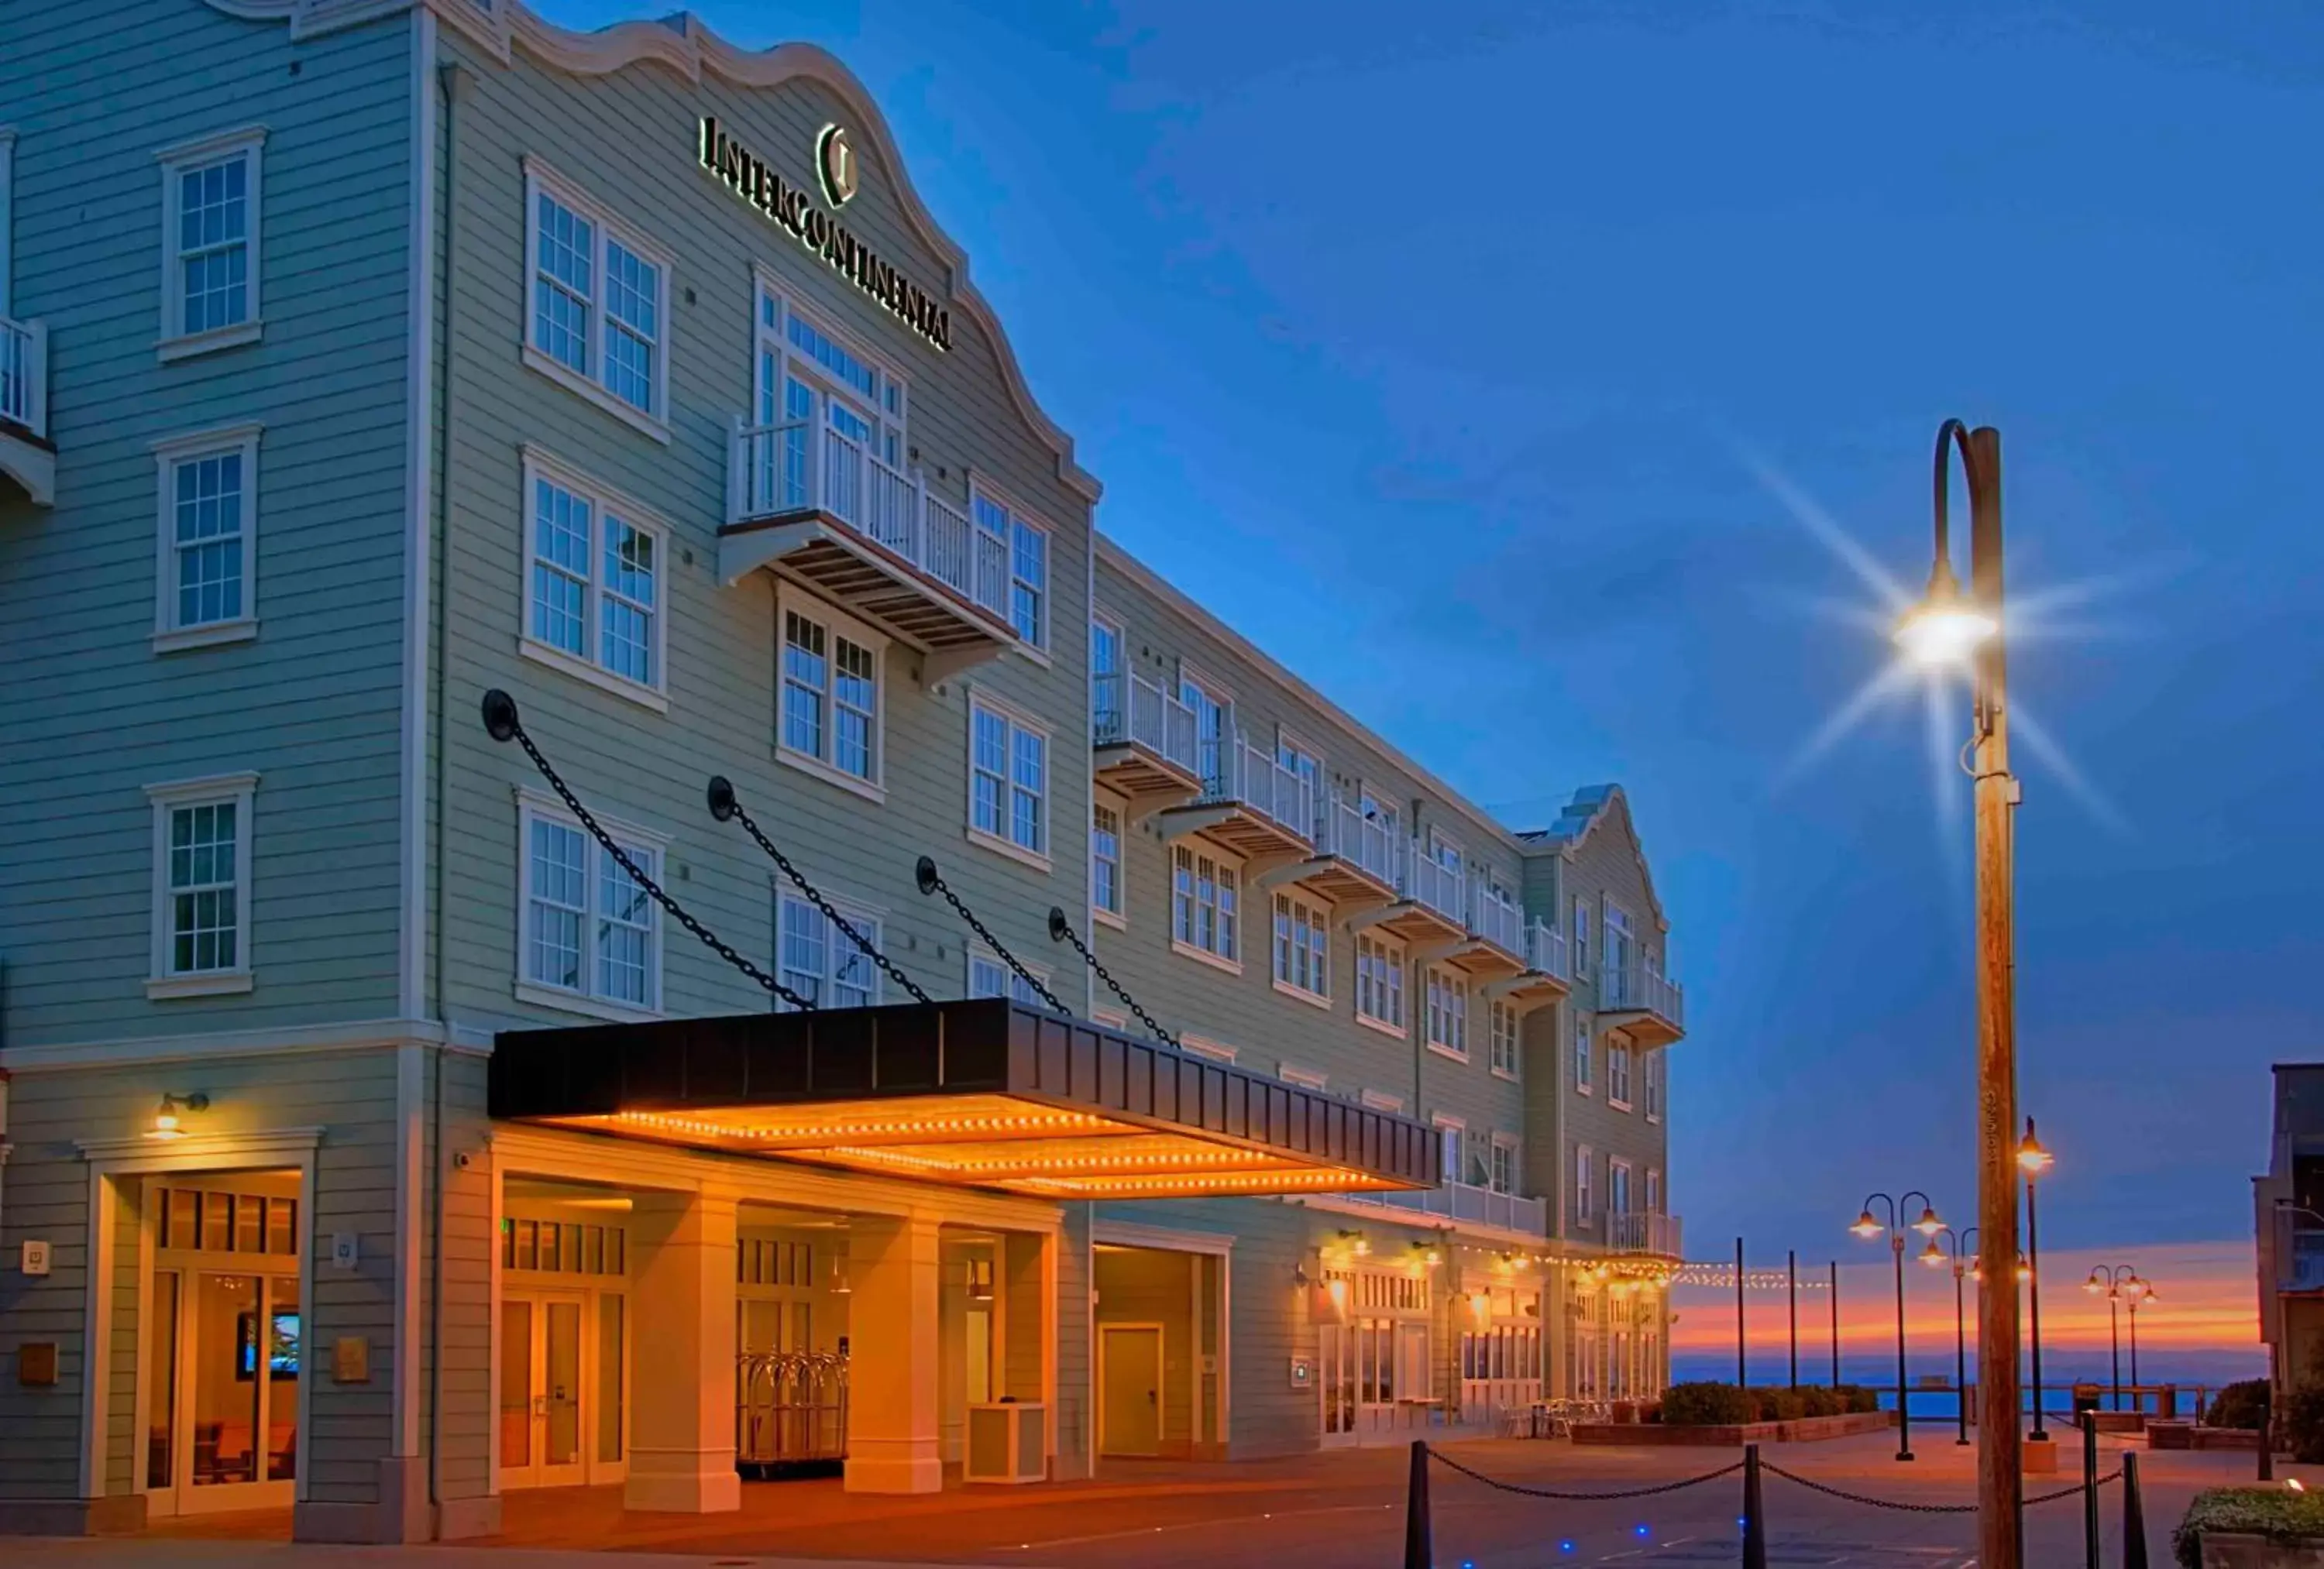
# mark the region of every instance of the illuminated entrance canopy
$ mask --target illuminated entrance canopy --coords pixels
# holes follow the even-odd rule
[[[1000,998],[501,1032],[489,1067],[492,1116],[740,1155],[779,1159],[1054,1199],[1289,1194],[1432,1188],[1441,1180],[1441,1141],[1418,1123]]]

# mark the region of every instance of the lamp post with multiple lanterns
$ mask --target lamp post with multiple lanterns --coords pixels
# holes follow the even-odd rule
[[[2043,1385],[2042,1361],[2036,1204],[2037,1181],[2054,1163],[2052,1155],[2037,1141],[2034,1118],[2025,1118],[2025,1132],[2017,1147],[2016,1159],[2024,1179],[2027,1230],[2026,1253],[2030,1263],[2028,1273],[2033,1394],[2033,1427],[2029,1436],[2036,1442],[2048,1442],[2043,1410]]]
[[[1972,1225],[1957,1234],[1949,1225],[1939,1228],[1949,1247],[1941,1249],[1932,1234],[1920,1258],[1932,1268],[1942,1268],[1949,1264],[1955,1287],[1956,1307],[1956,1364],[1957,1446],[1969,1445],[1967,1408],[1964,1279],[1969,1272],[1962,1255],[1978,1228]]]
[[[1897,629],[1896,640],[1909,656],[1925,666],[1967,667],[1972,677],[1971,771],[1974,780],[1978,1022],[1978,1219],[1984,1273],[1999,1280],[2014,1266],[2017,1253],[2017,1176],[2012,1151],[2016,1122],[2014,1022],[2014,809],[2021,791],[2010,769],[2004,641],[2000,440],[1997,430],[1948,418],[1940,427],[1933,463],[1933,564],[1923,601]],[[1978,1563],[1982,1569],[2020,1569],[2023,1563],[2017,1292],[1995,1289],[1979,1297],[1980,1431]],[[1970,501],[1969,589],[1964,595],[1951,566],[1947,502],[1948,471],[1956,447],[1962,459]]]
[[[1914,1457],[1911,1450],[1906,1358],[1905,1316],[1903,1266],[1904,1245],[1904,1206],[1915,1196],[1924,1200],[1921,1217],[1909,1227],[1932,1240],[1945,1225],[1936,1214],[1927,1193],[1910,1189],[1895,1199],[1882,1191],[1868,1195],[1858,1218],[1850,1228],[1858,1236],[1871,1240],[1887,1234],[1895,1263],[1896,1314],[1896,1380],[1899,1435],[1898,1462],[1911,1462]],[[1872,1206],[1877,1201],[1886,1206],[1887,1219],[1885,1224],[1875,1216]]]
[[[2132,1315],[2132,1385],[2136,1386],[2135,1315],[2138,1305],[2153,1295],[2153,1286],[2137,1274],[2135,1267],[2127,1264],[2094,1267],[2085,1282],[2085,1289],[2093,1294],[2103,1294],[2108,1300],[2112,1356],[2112,1399],[2114,1409],[2121,1410],[2123,1395],[2119,1316],[2121,1305],[2127,1300]]]

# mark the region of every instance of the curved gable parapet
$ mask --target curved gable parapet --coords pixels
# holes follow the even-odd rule
[[[1529,844],[1571,859],[1587,840],[1609,821],[1617,826],[1636,862],[1658,930],[1668,931],[1668,921],[1655,888],[1651,867],[1637,833],[1625,793],[1619,784],[1610,783],[1580,788],[1551,828],[1521,835]]]
[[[970,280],[967,254],[941,227],[914,186],[885,116],[862,82],[831,53],[813,44],[784,43],[761,50],[741,50],[706,28],[691,13],[679,12],[659,20],[622,22],[593,32],[565,29],[542,18],[517,0],[208,0],[215,9],[248,19],[285,21],[296,38],[324,32],[420,5],[506,61],[516,48],[551,68],[576,76],[604,76],[635,65],[659,66],[695,83],[707,73],[738,87],[769,89],[804,78],[825,87],[858,115],[872,152],[892,184],[903,216],[943,265],[951,308],[980,327],[991,346],[1007,391],[1020,418],[1054,456],[1057,479],[1094,505],[1102,485],[1075,461],[1073,439],[1038,405],[998,315]]]

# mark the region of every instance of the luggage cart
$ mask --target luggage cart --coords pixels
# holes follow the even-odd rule
[[[848,1358],[834,1352],[746,1353],[738,1358],[736,1437],[737,1470],[746,1480],[776,1480],[839,1475],[847,1454]]]

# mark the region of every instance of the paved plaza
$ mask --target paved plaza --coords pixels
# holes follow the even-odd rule
[[[503,1538],[440,1547],[346,1549],[290,1544],[287,1515],[214,1518],[128,1539],[12,1542],[10,1569],[78,1569],[99,1564],[141,1569],[295,1569],[417,1562],[426,1569],[561,1569],[603,1549],[623,1553],[622,1569],[768,1569],[844,1560],[858,1569],[935,1564],[1038,1569],[1390,1569],[1401,1562],[1406,1452],[1375,1448],[1228,1465],[1109,1463],[1101,1481],[1025,1489],[958,1488],[917,1499],[846,1495],[832,1482],[751,1486],[742,1512],[705,1518],[623,1512],[616,1489],[510,1494]],[[1513,1494],[1435,1465],[1432,1487],[1437,1564],[1493,1569],[1562,1564],[1715,1564],[1738,1562],[1739,1473],[1629,1501],[1573,1502]],[[1973,1515],[1868,1508],[1771,1474],[1766,1480],[1771,1565],[1962,1569],[1975,1563]],[[1563,1443],[1489,1441],[1446,1445],[1446,1455],[1495,1480],[1540,1489],[1605,1491],[1657,1486],[1714,1470],[1738,1459],[1730,1450],[1578,1448]],[[1886,1435],[1766,1450],[1771,1463],[1829,1487],[1914,1505],[1960,1505],[1973,1500],[1972,1450],[1955,1448],[1950,1432],[1916,1434],[1917,1461],[1899,1465]],[[2151,1562],[2169,1564],[2169,1534],[2195,1490],[2249,1480],[2248,1454],[2142,1454]],[[2029,1511],[2027,1564],[2034,1569],[2072,1569],[2082,1563],[2080,1501],[2070,1497]],[[2102,1491],[2103,1563],[2120,1564],[2120,1484]],[[2120,1466],[2120,1448],[2107,1444],[2101,1473]],[[2031,1485],[2035,1493],[2070,1482],[2064,1475]]]

